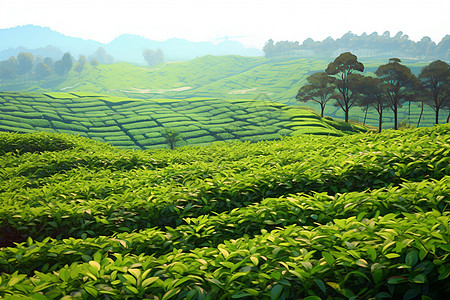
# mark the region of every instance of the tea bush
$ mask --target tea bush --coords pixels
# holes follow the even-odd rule
[[[175,150],[122,150],[84,138],[52,133],[24,134],[0,133],[0,202],[0,296],[5,298],[24,297],[43,299],[120,299],[124,298],[195,299],[261,298],[266,299],[366,299],[370,298],[413,299],[446,299],[450,292],[450,226],[450,124],[426,128],[358,134],[340,137],[312,136],[285,137],[279,140],[254,143],[244,142],[218,142],[205,147],[182,147]]]

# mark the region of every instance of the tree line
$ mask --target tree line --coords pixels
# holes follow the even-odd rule
[[[12,56],[8,59],[0,62],[0,80],[11,80],[20,77],[25,77],[29,80],[43,80],[52,75],[57,75],[66,78],[69,72],[72,68],[81,75],[82,72],[88,63],[95,67],[100,64],[109,64],[114,62],[114,58],[106,53],[107,52],[101,47],[89,57],[89,62],[85,55],[80,55],[78,60],[76,62],[69,52],[64,53],[60,60],[55,60],[49,57],[34,56],[31,52],[20,52],[16,57]]]
[[[393,57],[404,56],[404,57],[426,59],[435,59],[440,58],[447,61],[450,60],[450,35],[445,36],[438,44],[434,43],[427,35],[417,42],[410,40],[408,36],[400,31],[396,35],[391,37],[390,31],[387,31],[380,35],[376,32],[369,35],[364,33],[360,36],[356,35],[351,32],[346,33],[342,37],[335,40],[329,37],[322,41],[315,41],[310,38],[306,39],[301,45],[299,42],[283,41],[275,42],[271,39],[266,43],[263,49],[266,58],[288,55],[300,55],[328,57],[335,55],[334,52],[338,49],[342,52],[364,53],[364,56]]]
[[[394,129],[398,129],[398,110],[405,101],[414,101],[422,103],[422,109],[419,119],[419,124],[423,113],[423,108],[426,104],[435,111],[435,123],[439,123],[439,114],[442,109],[449,109],[448,122],[450,118],[450,68],[448,64],[440,60],[433,61],[422,69],[417,78],[408,67],[402,64],[399,58],[390,58],[387,64],[379,66],[375,73],[377,77],[365,76],[361,74],[364,70],[364,65],[358,61],[357,56],[349,52],[344,52],[328,65],[324,72],[318,72],[307,77],[307,84],[301,87],[296,95],[296,99],[303,102],[313,101],[319,104],[321,108],[321,116],[323,117],[325,106],[331,100],[335,100],[334,104],[343,110],[346,122],[348,122],[351,108],[355,106],[361,106],[366,112],[371,108],[376,110],[379,116],[379,131],[381,131],[383,114],[389,108],[394,114]]]

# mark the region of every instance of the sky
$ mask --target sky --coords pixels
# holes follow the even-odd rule
[[[335,39],[350,31],[357,34],[390,31],[392,37],[400,30],[415,42],[428,35],[437,44],[445,35],[450,34],[450,1],[446,0],[320,0],[226,0],[220,1],[210,0],[40,0],[0,0],[0,29],[31,24],[46,27],[69,36],[95,40],[106,44],[122,34],[136,34],[154,40],[162,41],[172,38],[181,38],[193,41],[210,41],[216,43],[227,37],[240,42],[248,47],[262,48],[268,39],[296,41],[302,41],[309,37],[319,42],[330,36]]]

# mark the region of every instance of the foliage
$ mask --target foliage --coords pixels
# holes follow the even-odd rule
[[[33,54],[28,52],[29,53],[27,53],[22,52],[17,55],[17,60],[18,66],[17,71],[18,75],[21,75],[29,73],[31,71],[33,64],[34,57]]]
[[[164,129],[166,130],[162,131],[162,135],[166,140],[166,142],[171,150],[174,150],[176,143],[182,140],[182,139],[179,132],[171,128],[166,128]]]
[[[353,82],[357,80],[358,76],[354,72],[364,72],[364,65],[358,61],[356,56],[349,52],[341,53],[333,62],[331,62],[328,66],[325,71],[328,75],[337,77],[334,82],[341,96],[336,98],[337,105],[344,111],[345,117],[345,122],[349,122],[349,112],[351,108],[355,103],[357,99],[351,87]]]
[[[382,85],[382,80],[378,78],[371,77],[365,76],[367,77],[361,77],[359,81],[354,87],[354,91],[358,94],[358,101],[357,105],[364,107],[366,107],[366,112],[371,107],[375,109],[379,115],[379,119],[378,132],[381,132],[382,128],[383,116],[384,109],[388,107],[386,97]]]
[[[334,78],[329,76],[323,72],[318,72],[309,76],[307,79],[308,84],[305,85],[300,88],[297,94],[296,99],[303,102],[306,102],[310,100],[314,101],[320,104],[321,112],[321,117],[325,116],[324,115],[324,110],[326,105],[328,101],[337,97],[335,93],[335,87],[333,86]]]
[[[397,58],[391,58],[387,64],[379,66],[376,72],[376,75],[385,82],[383,88],[388,101],[387,102],[394,114],[394,129],[398,129],[398,109],[410,96],[416,88],[418,82],[415,76],[407,66],[400,64],[401,60]]]
[[[409,39],[409,36],[400,31],[392,37],[390,31],[386,31],[380,35],[376,32],[369,34],[364,33],[360,35],[349,32],[345,33],[342,37],[335,39],[328,37],[322,41],[315,41],[309,38],[300,43],[299,41],[281,41],[276,43],[272,40],[268,41],[263,49],[265,53],[266,57],[280,56],[292,53],[297,56],[331,57],[336,54],[336,49],[346,49],[359,56],[362,55],[374,57],[391,57],[393,53],[397,56],[401,56],[405,58],[412,58],[426,60],[442,59],[448,61],[450,53],[447,51],[449,43],[450,36],[446,36],[436,45],[429,36],[424,36],[420,41],[416,42]]]
[[[361,134],[340,137],[299,136],[270,142],[248,143],[215,143],[207,147],[183,147],[173,150],[139,151],[121,150],[80,137],[46,133],[22,134],[2,133],[0,149],[0,201],[0,239],[3,244],[0,253],[0,296],[4,297],[112,299],[157,297],[161,299],[252,298],[273,299],[286,298],[330,299],[359,298],[446,298],[449,292],[450,259],[449,250],[450,124],[429,128]]]
[[[434,110],[436,114],[435,123],[438,124],[439,122],[439,111],[444,108],[450,104],[450,66],[446,63],[440,60],[436,60],[438,61],[431,62],[428,66],[424,67],[418,77],[426,91],[425,99],[422,101],[429,106]]]

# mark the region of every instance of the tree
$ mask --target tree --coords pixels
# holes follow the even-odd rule
[[[86,56],[82,55],[81,55],[78,61],[78,63],[74,70],[79,73],[80,78],[81,76],[81,74],[83,70],[85,67],[87,60],[86,61]]]
[[[164,55],[161,49],[158,49],[155,51],[148,49],[147,49],[143,51],[143,54],[144,58],[149,66],[154,66],[159,64],[163,62],[164,60]]]
[[[12,55],[8,60],[2,61],[0,63],[0,79],[8,80],[9,79],[13,79],[16,77],[17,73],[18,64],[16,58]]]
[[[102,47],[99,47],[89,58],[92,62],[92,60],[96,60],[101,64],[110,64],[114,62],[114,57],[108,54],[107,54],[106,50]]]
[[[308,84],[305,85],[300,88],[297,94],[296,99],[302,102],[306,102],[310,100],[315,102],[319,104],[321,108],[321,117],[325,116],[324,115],[324,109],[328,101],[332,99],[336,98],[335,88],[333,84],[335,78],[329,76],[323,72],[318,72],[309,76],[307,79]]]
[[[180,133],[179,132],[174,130],[174,129],[169,128],[165,128],[163,132],[162,130],[162,136],[166,138],[166,142],[169,146],[172,151],[175,148],[176,142],[181,141]]]
[[[265,57],[268,58],[273,57],[275,54],[276,49],[275,48],[274,41],[271,39],[269,39],[266,43],[263,48],[263,52],[265,53]]]
[[[411,100],[414,90],[417,86],[417,79],[408,67],[400,64],[401,60],[397,58],[390,58],[388,64],[379,66],[375,73],[383,82],[383,89],[386,96],[388,105],[394,113],[394,129],[398,129],[398,110],[406,100]]]
[[[98,60],[94,59],[93,58],[90,62],[90,63],[94,68],[98,68],[97,67],[99,64]]]
[[[425,91],[423,102],[424,103],[432,108],[435,112],[435,124],[439,124],[439,113],[442,108],[450,101],[450,68],[448,64],[440,60],[438,60],[431,63],[427,67],[422,68],[421,72],[418,77],[422,84]]]
[[[46,64],[53,72],[54,67],[54,63],[55,63],[53,59],[49,57],[45,57],[47,58],[44,58],[43,63]]]
[[[383,112],[387,106],[386,97],[382,87],[382,80],[378,78],[371,77],[363,77],[362,81],[355,87],[355,91],[359,93],[358,101],[357,105],[359,106],[366,107],[367,111],[371,107],[375,109],[379,116],[379,121],[378,132],[381,132],[382,128],[382,124]]]
[[[43,63],[39,63],[36,67],[35,73],[36,71],[36,77],[38,80],[43,79],[47,77],[52,73],[51,69],[47,64]]]
[[[55,71],[58,75],[67,77],[68,73],[71,69],[73,65],[73,62],[72,57],[69,53],[65,53],[62,58],[62,59],[56,62],[55,63]]]
[[[34,58],[33,54],[31,53],[20,52],[17,57],[18,67],[17,71],[18,75],[22,75],[26,74],[30,72],[33,66],[33,62]]]
[[[330,63],[325,71],[329,75],[336,77],[335,84],[341,96],[336,97],[337,105],[341,107],[344,112],[345,118],[345,122],[348,122],[349,118],[349,111],[354,104],[355,104],[356,100],[350,87],[352,81],[356,78],[353,76],[355,72],[364,72],[364,65],[358,61],[356,56],[349,52],[345,52],[340,55],[331,63]]]

